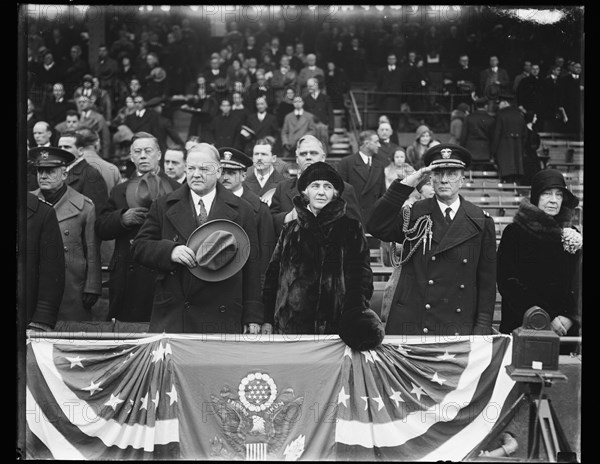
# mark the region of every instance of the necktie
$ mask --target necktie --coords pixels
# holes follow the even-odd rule
[[[450,214],[450,213],[452,210],[452,208],[448,207],[445,211],[445,218],[447,223],[450,224],[452,221]]]
[[[300,114],[296,114],[297,121],[298,120],[300,119]]]
[[[207,218],[207,212],[204,204],[202,199],[199,199],[199,200],[198,204],[200,208],[200,212],[198,216],[197,217],[197,221],[198,225],[201,225],[206,222]]]

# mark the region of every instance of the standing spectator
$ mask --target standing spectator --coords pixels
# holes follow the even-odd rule
[[[298,166],[298,176],[283,181],[278,184],[272,197],[270,209],[273,216],[276,236],[279,236],[282,229],[285,224],[297,218],[297,213],[294,207],[293,198],[299,194],[297,186],[298,177],[300,177],[304,169],[316,162],[325,161],[326,154],[320,141],[312,135],[306,135],[299,139],[296,146],[296,162]],[[344,182],[344,191],[342,195],[347,204],[347,213],[349,217],[356,219],[362,223],[360,209],[355,191],[351,184]]]
[[[135,53],[135,47],[134,43],[130,40],[128,32],[126,28],[121,28],[118,32],[118,39],[114,41],[110,47],[110,54],[111,56],[119,58],[124,55],[131,56]]]
[[[431,129],[425,125],[421,125],[416,129],[415,140],[411,145],[407,147],[406,155],[409,163],[412,164],[415,169],[420,169],[423,165],[423,156],[430,146],[430,145],[434,138],[434,135]]]
[[[39,147],[50,147],[53,143],[53,133],[51,128],[49,124],[45,121],[37,121],[33,127],[34,146]]]
[[[116,87],[117,76],[119,69],[116,60],[110,57],[106,45],[102,44],[98,47],[98,61],[92,65],[92,72],[94,76],[98,77],[100,85],[100,88],[106,90],[109,94],[111,98],[114,98]]]
[[[171,94],[180,94],[184,92],[186,83],[185,78],[188,65],[186,62],[186,51],[181,41],[177,39],[176,34],[172,32],[167,34],[167,44],[164,48],[162,58],[168,82],[166,86]]]
[[[274,167],[277,160],[277,156],[273,151],[273,147],[265,138],[259,138],[253,148],[253,166],[247,169],[247,176],[243,182],[245,187],[260,197],[270,190],[275,188],[281,182],[286,178]]]
[[[537,172],[541,170],[540,161],[537,153],[541,143],[540,137],[536,130],[534,129],[537,117],[535,113],[525,113],[524,118],[526,123],[527,131],[525,141],[525,146],[523,154],[523,160],[524,174],[521,183],[524,185],[531,185],[532,178]]]
[[[298,74],[305,65],[305,57],[303,51],[298,54],[295,53],[294,49],[294,45],[288,44],[285,49],[286,50],[286,54],[289,58],[289,62],[290,68],[294,70]],[[297,47],[301,45],[303,49],[303,43],[297,43],[296,46]]]
[[[78,106],[80,109],[80,118],[79,127],[86,127],[99,134],[101,138],[101,149],[103,158],[107,159],[110,157],[111,145],[110,133],[107,122],[103,116],[92,108],[92,103],[89,97],[82,95],[77,99]]]
[[[294,205],[297,216],[282,232],[267,272],[263,294],[265,306],[265,318],[264,333],[303,334],[338,334],[351,348],[361,350],[372,349],[383,341],[383,328],[379,317],[368,307],[373,291],[373,278],[369,263],[369,249],[363,228],[359,221],[347,217],[345,201],[341,197],[344,190],[344,183],[333,167],[324,162],[317,162],[308,167],[298,181],[299,194],[294,199]],[[332,259],[322,266],[323,255]]]
[[[523,199],[513,220],[504,230],[498,248],[498,289],[502,297],[502,313],[500,332],[509,334],[522,324],[524,313],[533,306],[540,306],[550,317],[552,330],[560,336],[580,336],[580,317],[577,299],[581,282],[582,236],[572,224],[573,213],[579,201],[566,187],[562,173],[551,168],[536,173],[532,180],[530,199]]]
[[[557,65],[551,68],[548,76],[542,81],[542,99],[543,105],[541,113],[541,117],[543,120],[543,132],[563,132],[564,126],[564,116],[561,110],[561,90],[559,84],[559,76],[562,68]]]
[[[507,71],[504,69],[499,67],[499,59],[495,54],[489,57],[489,67],[480,72],[480,86],[481,96],[484,96],[491,100],[497,99],[500,93],[504,93],[509,89],[510,80]]]
[[[180,110],[191,114],[190,122],[188,130],[188,136],[197,136],[204,138],[209,122],[209,116],[206,110],[205,105],[209,97],[207,82],[204,74],[198,74],[196,81],[188,91],[186,97],[185,103],[180,108]]]
[[[31,98],[27,98],[27,140],[30,147],[37,146],[34,135],[33,130],[35,126],[38,122],[42,120],[41,112],[36,109]]]
[[[450,137],[447,143],[459,144],[464,123],[465,118],[468,116],[470,108],[468,104],[464,103],[460,103],[452,112],[450,116],[450,131],[449,129]]]
[[[59,123],[65,120],[66,112],[71,109],[76,109],[75,105],[65,98],[65,93],[63,83],[55,83],[52,89],[53,96],[46,101],[43,108],[42,115],[43,119],[49,123],[51,127],[55,127]]]
[[[541,126],[541,117],[543,113],[543,108],[544,104],[543,99],[543,80],[539,77],[540,69],[539,64],[535,63],[531,67],[531,71],[529,76],[522,79],[517,87],[516,96],[518,109],[524,114],[530,112],[538,115],[538,123],[536,123],[536,129]]]
[[[252,56],[248,58],[247,58],[245,63],[244,64],[244,68],[247,69],[248,73],[248,78],[250,85],[254,84],[257,80],[256,73],[258,69],[258,60],[256,57]]]
[[[462,147],[450,144],[439,144],[427,151],[424,160],[425,167],[418,170],[401,181],[394,181],[381,199],[376,203],[370,220],[366,225],[367,231],[382,241],[404,243],[401,272],[386,326],[386,334],[406,335],[422,334],[444,336],[469,335],[491,335],[496,294],[496,246],[494,222],[482,209],[461,197],[458,192],[464,183],[464,171],[470,164],[470,154]],[[404,214],[400,214],[404,204],[415,187],[431,171],[436,197],[415,202]]]
[[[294,104],[293,102],[296,95],[296,91],[294,87],[286,87],[283,99],[277,106],[276,111],[276,115],[278,127],[282,127],[284,122],[285,116],[294,111]]]
[[[92,105],[94,105],[93,109],[98,110],[102,106],[102,102],[100,99],[100,94],[99,89],[94,87],[94,78],[91,74],[87,74],[82,77],[81,85],[75,90],[73,94],[73,98],[78,109],[81,113],[82,110],[78,102],[81,96],[86,96],[90,100]]]
[[[100,141],[97,133],[89,128],[79,128],[76,132],[77,136],[76,145],[82,156],[91,166],[96,168],[101,174],[106,184],[109,196],[114,186],[121,182],[121,177],[119,169],[115,164],[107,161],[99,156],[100,146]]]
[[[526,59],[523,63],[523,67],[522,72],[515,76],[513,83],[512,90],[512,91],[515,95],[517,92],[518,87],[522,79],[529,77],[531,75],[532,63],[531,61],[527,60]]]
[[[398,115],[394,113],[400,109],[402,99],[400,93],[402,90],[401,71],[398,65],[395,53],[389,53],[387,57],[387,66],[378,71],[375,90],[383,93],[376,96],[376,108],[389,115],[392,122],[392,127],[397,127],[398,123]]]
[[[50,203],[28,191],[26,198],[27,206],[27,215],[26,234],[27,238],[26,253],[26,285],[27,293],[24,297],[27,303],[25,316],[28,329],[45,331],[49,331],[54,328],[65,287],[65,260],[61,230],[58,223],[56,212]]]
[[[524,173],[523,166],[523,154],[527,133],[526,123],[520,111],[511,104],[513,100],[512,95],[505,94],[499,97],[498,111],[496,117],[494,132],[491,149],[492,154],[498,166],[499,175],[502,182],[508,183],[519,182]]]
[[[233,87],[234,82],[240,81],[243,85],[243,88],[247,88],[250,84],[250,78],[246,69],[242,67],[240,60],[238,58],[234,58],[231,62],[230,66],[226,71],[226,80],[228,86]]]
[[[302,68],[298,76],[297,83],[297,91],[299,95],[304,96],[307,92],[307,82],[309,78],[314,78],[318,76],[322,79],[324,79],[324,71],[320,67],[316,66],[316,54],[308,54],[306,57],[306,66]]]
[[[231,103],[229,99],[223,98],[220,102],[220,114],[215,117],[209,125],[205,140],[208,143],[218,147],[230,146],[238,149],[241,144],[241,125],[238,119],[231,114]]]
[[[260,268],[256,220],[251,206],[244,200],[235,196],[218,182],[222,170],[217,148],[202,142],[187,154],[187,184],[155,202],[133,242],[132,252],[135,265],[151,270],[157,276],[154,293],[147,308],[151,309],[150,332],[186,333],[259,333],[265,312],[260,297]],[[233,256],[228,255],[233,247],[237,250]],[[214,251],[216,259],[211,260],[209,254]],[[247,260],[240,255],[244,252],[249,253]]]
[[[345,110],[345,97],[348,93],[350,89],[350,84],[347,76],[343,68],[339,67],[332,61],[327,61],[327,69],[325,72],[325,91],[330,98],[333,109],[340,109]]]
[[[280,42],[279,37],[275,36],[271,38],[270,43],[266,46],[263,57],[264,59],[264,55],[268,55],[271,63],[279,63],[280,58],[284,51],[280,47]]]
[[[261,68],[259,68],[256,73],[256,83],[250,85],[247,92],[246,97],[249,102],[254,102],[258,97],[263,96],[267,99],[267,103],[269,108],[273,108],[277,107],[276,102],[275,92],[271,85],[267,82],[265,70]],[[280,126],[283,124],[281,122]]]
[[[61,134],[57,144],[59,148],[69,152],[74,155],[74,161],[66,167],[67,176],[64,183],[91,200],[96,210],[101,211],[108,200],[108,189],[100,171],[95,167],[90,165],[76,146],[77,135],[75,131],[69,131]]]
[[[97,111],[101,113],[104,117],[106,121],[111,121],[113,117],[113,99],[108,92],[100,87],[100,83],[98,77],[93,77],[92,80],[93,88],[96,93],[97,97],[95,104]]]
[[[351,82],[364,82],[366,77],[367,63],[365,49],[359,45],[359,39],[355,37],[351,39],[351,46],[346,52],[342,49],[344,57],[343,63],[335,63],[342,66],[347,73],[348,77]]]
[[[175,180],[180,184],[184,184],[186,182],[185,163],[186,154],[185,149],[181,146],[171,146],[166,149],[164,157],[164,168],[166,175]]]
[[[73,98],[73,93],[82,80],[84,75],[88,74],[90,70],[87,62],[82,57],[82,51],[80,45],[73,45],[70,50],[70,60],[67,61],[65,71],[64,80],[65,92],[68,99]]]
[[[57,134],[61,134],[66,131],[76,131],[79,127],[80,116],[78,112],[74,109],[68,109],[65,115],[65,119],[56,125],[54,128]]]
[[[316,128],[313,115],[303,109],[304,105],[304,101],[301,96],[297,95],[293,99],[294,111],[285,116],[281,133],[281,137],[284,153],[284,157],[290,156],[298,140],[305,135],[316,135]]]
[[[55,209],[63,241],[64,249],[65,275],[63,296],[57,316],[58,321],[92,321],[92,308],[101,293],[101,264],[99,250],[99,243],[94,227],[96,216],[94,205],[91,200],[65,184],[67,176],[66,166],[74,161],[74,154],[56,147],[32,148],[29,155],[37,169],[37,177],[40,188],[32,193],[50,203]]]
[[[146,107],[150,111],[155,111],[157,118],[157,132],[154,134],[158,141],[161,152],[162,153],[166,152],[168,141],[170,139],[172,144],[183,146],[185,143],[175,128],[171,120],[166,117],[162,114],[165,104],[165,98],[153,98],[147,102]]]
[[[258,97],[255,101],[256,112],[249,114],[246,120],[246,127],[251,130],[252,137],[247,140],[245,144],[244,152],[252,152],[256,140],[262,139],[267,136],[278,137],[280,131],[278,126],[276,117],[274,115],[267,112],[268,106],[267,101],[265,97]]]
[[[278,68],[274,70],[270,83],[275,93],[276,104],[279,104],[283,98],[284,90],[287,86],[297,86],[298,73],[290,68],[289,62],[290,58],[286,55],[282,55],[280,59],[280,64]]]
[[[264,274],[271,258],[272,253],[275,247],[276,239],[274,232],[273,220],[268,205],[262,201],[258,195],[245,186],[245,182],[247,175],[247,169],[253,165],[252,160],[242,152],[229,147],[224,147],[219,149],[221,160],[222,172],[219,181],[224,187],[238,197],[247,201],[252,207],[256,219],[258,243],[260,260],[260,283],[261,289],[264,282]]]
[[[481,97],[475,100],[475,111],[467,116],[463,123],[460,139],[460,145],[472,154],[472,165],[488,165],[492,162],[491,149],[491,144],[495,123],[495,117],[489,114],[487,110],[488,99],[485,97]]]
[[[320,88],[320,78],[309,78],[307,81],[308,94],[303,98],[306,111],[314,115],[318,137],[322,142],[326,150],[329,151],[329,139],[330,135],[333,131],[334,122],[332,105],[329,96],[323,93]]]
[[[124,123],[130,129],[132,133],[141,132],[147,132],[156,137],[159,133],[160,129],[159,128],[158,115],[153,111],[147,109],[145,96],[139,95],[134,98],[134,103],[136,107],[136,111],[125,118]]]
[[[151,201],[157,199],[144,197],[135,194],[143,178],[146,183],[157,182],[156,192],[163,195],[176,189],[181,185],[160,170],[159,162],[161,155],[157,139],[150,134],[142,132],[135,134],[131,147],[131,157],[136,170],[131,179],[114,187],[111,192],[108,203],[98,216],[96,227],[99,237],[103,240],[115,240],[114,252],[108,268],[110,274],[109,285],[109,305],[108,320],[114,318],[120,321],[139,322],[146,322],[150,320],[154,289],[153,283],[156,278],[156,271],[134,261],[131,249],[133,240],[146,218]]]
[[[477,72],[470,64],[468,55],[463,53],[459,56],[458,60],[459,66],[451,73],[450,77],[444,80],[447,89],[452,93],[463,94],[454,98],[455,104],[464,103],[470,103],[471,99],[471,94],[474,92],[478,93],[478,85],[479,77]]]
[[[407,93],[405,98],[411,112],[420,112],[426,110],[426,100],[425,95],[429,82],[429,76],[424,66],[423,57],[413,52],[409,52],[408,59],[403,68],[401,75],[403,92]]]
[[[168,75],[164,68],[160,66],[160,62],[157,54],[152,52],[147,55],[146,59],[149,70],[148,74],[144,78],[145,83],[144,86],[144,95],[146,99],[165,96],[169,93],[168,82]]]
[[[125,96],[129,94],[129,84],[132,79],[137,79],[136,75],[136,71],[133,66],[130,55],[125,53],[121,53],[118,58],[118,68],[116,80],[116,89],[115,98],[118,99],[119,104]]]
[[[42,102],[51,96],[53,85],[58,82],[62,82],[65,76],[64,70],[62,69],[61,65],[54,60],[53,54],[50,50],[46,50],[43,54],[43,61],[38,70],[38,81],[41,87],[44,96]]]
[[[392,127],[388,122],[380,122],[377,131],[379,138],[380,147],[376,155],[385,165],[393,161],[394,154],[400,147],[399,145],[392,141],[392,136],[393,132]]]
[[[254,35],[250,34],[246,36],[246,47],[242,49],[245,58],[248,59],[254,58],[257,63],[260,57],[260,51],[256,47],[256,39]],[[256,68],[256,63],[255,66]]]
[[[383,163],[376,156],[379,149],[379,138],[375,132],[367,130],[363,131],[359,134],[359,150],[356,154],[342,158],[337,167],[339,173],[343,180],[353,186],[357,196],[363,221],[367,223],[371,215],[373,206],[386,190],[384,168],[388,165]]]
[[[572,67],[571,71],[565,76],[559,79],[559,84],[561,92],[561,106],[564,112],[566,121],[565,126],[566,131],[581,137],[581,106],[583,99],[583,83],[580,77],[582,68],[580,63],[575,62]]]

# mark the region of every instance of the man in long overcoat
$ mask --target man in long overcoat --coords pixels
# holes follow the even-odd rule
[[[153,282],[156,276],[154,271],[133,261],[131,253],[131,246],[134,238],[146,218],[148,207],[128,203],[127,190],[133,190],[144,174],[155,173],[162,184],[170,186],[170,190],[176,190],[181,185],[169,177],[158,167],[161,154],[157,139],[148,133],[141,132],[134,135],[131,147],[131,158],[136,168],[132,178],[125,182],[117,185],[112,189],[107,205],[100,213],[96,222],[96,230],[102,240],[115,240],[115,247],[108,268],[110,274],[109,287],[109,308],[108,319],[114,318],[125,322],[148,322],[150,318],[154,289]]]
[[[150,327],[150,332],[195,333],[224,333],[241,334],[243,330],[257,335],[263,322],[264,310],[260,294],[260,263],[256,247],[258,243],[256,223],[252,207],[244,200],[230,192],[217,181],[222,171],[217,148],[202,142],[188,153],[186,164],[187,183],[179,189],[153,203],[147,218],[133,242],[133,257],[137,263],[156,270],[155,290]],[[248,259],[242,268],[232,276],[219,281],[206,281],[192,274],[189,270],[197,265],[195,252],[186,245],[188,239],[197,227],[215,219],[225,219],[234,222],[243,228],[249,238],[250,250]]]
[[[464,182],[464,170],[470,162],[470,154],[462,147],[451,144],[439,144],[429,149],[424,156],[425,167],[403,179],[394,181],[383,196],[375,205],[371,218],[367,224],[367,231],[379,239],[403,244],[402,269],[395,291],[386,327],[386,334],[405,335],[421,334],[452,337],[456,335],[491,335],[496,292],[496,240],[493,220],[479,207],[467,201],[458,193]],[[436,196],[415,202],[412,207],[403,209],[404,203],[421,179],[430,171]],[[405,217],[409,221],[405,229]]]
[[[475,100],[475,111],[466,116],[462,129],[459,143],[471,153],[473,164],[485,165],[491,163],[491,155],[490,148],[493,135],[495,120],[494,116],[488,113],[487,108],[488,99],[485,97]]]
[[[512,100],[512,96],[508,95],[501,95],[499,103],[499,109],[496,115],[496,118],[491,148],[492,154],[495,159],[498,166],[499,176],[503,182],[519,182],[520,178],[524,175],[523,156],[527,133],[526,123],[523,116],[518,109],[511,104]]]

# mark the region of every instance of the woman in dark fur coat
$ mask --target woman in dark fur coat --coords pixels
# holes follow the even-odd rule
[[[499,245],[497,257],[497,281],[502,300],[502,314],[500,332],[507,333],[522,325],[524,313],[532,306],[539,306],[549,314],[552,329],[560,336],[579,335],[580,317],[578,308],[582,248],[582,237],[570,222],[579,200],[566,187],[563,175],[558,171],[546,168],[533,176],[530,200],[523,199],[512,223],[505,228]]]
[[[381,343],[384,334],[381,321],[375,312],[368,308],[373,291],[373,282],[368,244],[360,222],[345,215],[346,203],[341,197],[344,187],[343,180],[332,166],[324,162],[315,162],[305,169],[298,181],[299,194],[293,200],[298,217],[284,226],[267,270],[263,291],[263,300],[265,307],[265,318],[264,333],[293,334],[338,334],[352,348],[361,350],[373,348]]]

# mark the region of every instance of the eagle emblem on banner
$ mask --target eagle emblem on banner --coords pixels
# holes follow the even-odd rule
[[[303,397],[296,397],[292,388],[287,388],[280,392],[274,380],[267,373],[253,372],[242,378],[236,392],[227,386],[222,387],[219,396],[211,394],[213,411],[220,422],[223,433],[222,437],[216,436],[210,441],[211,455],[231,459],[256,460],[283,460],[293,456],[297,459],[303,453],[304,443],[296,439],[293,452],[288,447],[284,448],[292,426],[302,414]]]

